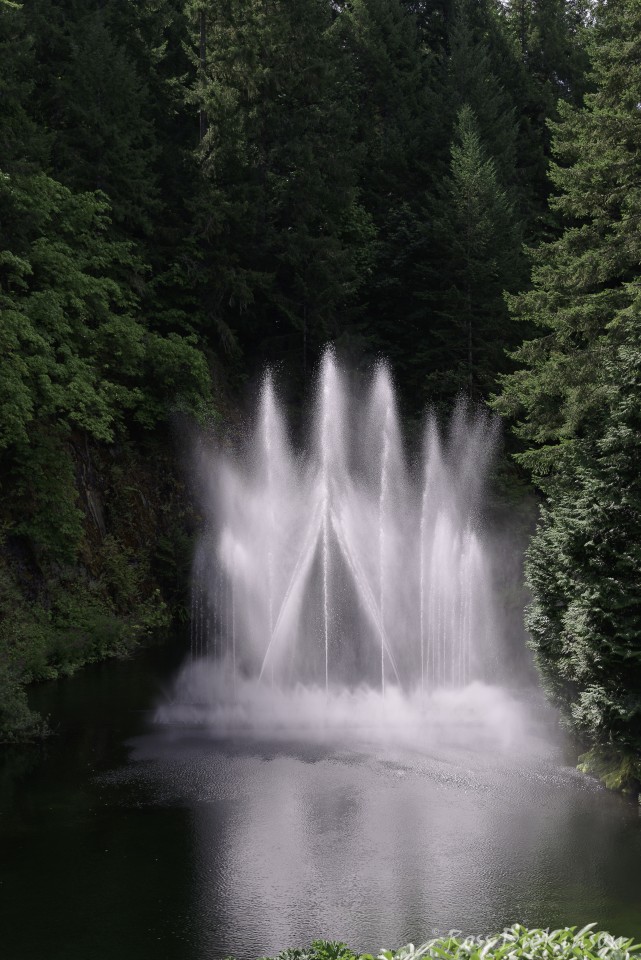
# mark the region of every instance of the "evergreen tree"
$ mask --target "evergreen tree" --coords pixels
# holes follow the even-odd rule
[[[460,391],[469,392],[476,399],[487,397],[498,371],[506,369],[504,350],[519,341],[502,302],[504,289],[517,290],[524,277],[525,258],[521,250],[523,193],[516,162],[518,138],[514,92],[520,69],[501,19],[493,5],[458,0],[450,7],[445,47],[435,59],[433,84],[439,120],[434,130],[434,180],[425,182],[409,205],[412,213],[394,239],[411,267],[402,278],[412,329],[414,345],[407,378],[419,410],[428,402],[447,409]],[[405,359],[411,351],[403,347]]]
[[[426,278],[428,290],[424,295],[432,313],[431,336],[419,347],[421,360],[428,373],[428,391],[434,402],[450,403],[461,391],[476,401],[486,398],[495,384],[497,375],[506,365],[506,347],[515,345],[517,331],[508,318],[503,291],[516,288],[522,278],[521,234],[513,206],[500,182],[495,163],[484,149],[475,115],[466,104],[460,111],[452,145],[450,171],[441,188],[436,214],[431,225],[441,259],[433,261]]]
[[[452,17],[453,0],[400,0],[402,7],[412,16],[418,27],[422,44],[437,56],[447,47],[447,40],[448,26]]]
[[[548,113],[553,110],[557,100],[561,99],[580,104],[585,88],[586,73],[589,66],[586,44],[587,39],[586,32],[590,16],[590,5],[582,0],[509,0],[505,7],[507,20],[518,43],[522,56],[534,85],[537,89],[541,107]]]
[[[590,5],[582,0],[508,0],[505,6],[505,18],[512,36],[516,42],[522,67],[518,90],[520,131],[518,149],[518,163],[522,179],[527,186],[528,216],[532,223],[531,236],[536,240],[556,229],[555,220],[547,210],[549,187],[547,171],[550,154],[550,139],[548,121],[558,119],[557,104],[560,99],[580,107],[587,85]]]
[[[504,188],[514,186],[517,176],[515,167],[517,134],[516,107],[512,89],[507,85],[513,78],[509,62],[511,52],[502,35],[501,24],[492,5],[484,0],[480,3],[467,0],[455,0],[449,38],[449,54],[447,66],[447,109],[453,124],[458,122],[460,109],[468,105],[475,116],[485,149],[495,164],[496,174]]]
[[[119,228],[120,236],[139,237],[149,234],[158,198],[154,164],[157,150],[147,88],[125,47],[115,39],[109,24],[109,7],[76,0],[54,3],[49,0],[30,0],[30,24],[35,40],[36,66],[35,108],[53,133],[50,174],[75,191],[101,190],[109,197],[114,222]]]
[[[584,759],[584,768],[600,773],[611,787],[641,787],[641,492],[639,465],[641,454],[641,304],[637,292],[636,303],[617,319],[617,338],[622,342],[614,357],[606,363],[604,379],[609,397],[600,439],[578,441],[529,551],[527,578],[533,597],[526,620],[538,664],[551,697],[567,714],[572,725],[593,748]]]
[[[194,24],[194,61],[198,74],[193,101],[207,121],[200,151],[203,185],[195,207],[202,265],[202,309],[210,329],[235,332],[250,368],[271,359],[288,359],[304,377],[323,342],[340,334],[340,318],[367,270],[367,249],[371,235],[370,222],[358,203],[352,157],[352,119],[336,46],[331,35],[331,8],[322,0],[281,0],[277,2],[236,0],[223,4],[197,1],[190,7]]]
[[[603,405],[601,377],[605,360],[616,346],[616,337],[608,326],[616,314],[630,304],[630,280],[640,274],[641,242],[638,227],[641,216],[641,198],[636,187],[641,177],[641,127],[637,103],[641,102],[641,68],[639,64],[641,13],[630,0],[615,0],[598,8],[592,78],[597,90],[587,96],[584,110],[563,103],[560,122],[553,124],[556,162],[550,173],[558,192],[550,204],[564,219],[566,227],[559,239],[540,246],[534,254],[533,289],[511,300],[512,315],[541,330],[541,337],[525,342],[515,355],[523,368],[506,379],[496,408],[518,420],[517,434],[534,445],[520,459],[533,470],[541,482],[546,473],[562,463],[564,449],[578,436],[597,428]]]
[[[549,41],[545,56],[546,72],[535,62],[534,51],[538,49],[534,26],[527,35],[528,49],[522,48],[512,6],[491,2],[471,3],[466,0],[456,0],[449,34],[450,56],[447,78],[451,117],[455,116],[463,103],[468,103],[476,114],[485,148],[496,163],[501,185],[506,188],[523,224],[525,236],[529,242],[538,241],[552,226],[547,209],[549,146],[548,120],[557,116],[556,105],[559,98],[575,103],[581,102],[587,65],[584,23],[575,22],[567,12],[570,5],[564,0],[536,3],[532,12],[528,6],[528,23],[545,24],[555,11],[560,25],[562,7],[564,32],[555,45]]]
[[[431,192],[446,168],[445,148],[437,153],[438,109],[439,100],[436,57],[425,47],[414,10],[400,0],[353,0],[339,16],[336,27],[351,70],[351,94],[356,111],[360,194],[376,228],[375,262],[371,282],[362,294],[363,317],[358,329],[360,352],[383,353],[392,360],[399,373],[408,404],[418,411],[425,400],[418,386],[421,376],[414,359],[415,344],[425,336],[420,304],[417,309],[415,280],[417,267],[424,257],[423,209],[416,200],[427,191]]]
[[[516,354],[524,367],[505,378],[497,408],[517,420],[517,433],[530,448],[520,455],[548,497],[530,555],[528,575],[534,596],[527,618],[539,664],[552,693],[574,727],[595,747],[587,762],[611,783],[639,783],[641,768],[639,595],[639,488],[637,470],[640,395],[639,366],[639,285],[641,281],[641,168],[641,8],[635,0],[608,0],[597,6],[592,80],[595,86],[582,110],[565,104],[554,130],[557,161],[551,173],[558,192],[552,204],[567,224],[561,237],[536,251],[532,290],[511,300],[514,315],[538,326],[541,335],[525,343]]]
[[[26,31],[24,12],[21,7],[7,0],[0,0],[0,102],[2,106],[0,113],[0,170],[6,173],[38,169],[47,163],[49,145],[47,133],[35,120],[26,107],[34,91],[33,75],[35,64],[33,41]]]
[[[418,188],[425,188],[428,166],[435,160],[430,156],[434,138],[434,94],[431,90],[433,59],[422,47],[416,21],[399,0],[354,0],[339,18],[336,27],[343,49],[350,58],[352,95],[357,111],[357,138],[362,147],[361,189],[364,201],[378,223],[383,223],[393,205],[413,199]]]

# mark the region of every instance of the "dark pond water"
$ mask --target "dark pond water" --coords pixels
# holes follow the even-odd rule
[[[614,933],[641,936],[641,821],[635,808],[574,771],[558,745],[547,747],[539,736],[536,750],[474,753],[461,742],[418,749],[415,744],[340,742],[335,738],[217,737],[203,730],[153,725],[151,712],[179,663],[176,649],[148,651],[129,663],[101,665],[73,679],[36,690],[35,699],[60,725],[60,734],[41,751],[22,751],[4,756],[0,766],[0,954],[4,960],[202,960],[227,956],[256,957],[321,937],[343,939],[356,948],[371,950],[425,940],[435,931],[491,932],[517,920],[537,927],[594,922]]]

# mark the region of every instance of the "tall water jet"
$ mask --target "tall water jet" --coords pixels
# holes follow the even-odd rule
[[[332,463],[332,454],[341,448],[336,444],[332,444],[338,424],[337,410],[333,409],[333,403],[338,395],[338,388],[335,364],[332,353],[328,351],[323,359],[321,371],[319,430],[320,436],[320,470],[322,526],[322,587],[323,609],[323,630],[325,662],[325,688],[327,693],[329,686],[329,622],[330,610],[329,587],[329,525],[331,520],[330,513],[330,467]],[[332,413],[335,418],[332,423]]]
[[[203,507],[208,522],[194,559],[192,654],[202,656],[206,649],[237,678],[267,680],[276,687],[319,686],[326,692],[366,685],[385,693],[390,686],[428,693],[440,687],[459,687],[496,673],[499,662],[492,566],[483,519],[483,493],[496,442],[496,429],[489,417],[458,406],[448,433],[441,432],[434,419],[428,420],[420,463],[413,472],[408,469],[391,374],[385,363],[374,367],[367,391],[350,390],[332,350],[325,352],[319,371],[309,443],[293,453],[272,374],[264,376],[254,428],[243,443],[230,451],[212,450],[208,462],[209,481]],[[207,630],[202,610],[215,610],[215,645],[200,635]]]
[[[272,640],[274,627],[274,548],[275,527],[274,504],[274,478],[273,449],[278,429],[278,420],[271,372],[268,371],[265,377],[261,397],[261,424],[263,453],[266,475],[265,479],[267,500],[267,581],[268,603],[268,619],[267,642],[268,647]],[[274,678],[272,665],[272,684]]]
[[[435,602],[434,579],[430,577],[429,586],[426,586],[426,558],[428,547],[426,540],[431,516],[435,502],[442,497],[442,453],[439,433],[434,418],[430,416],[428,420],[425,435],[423,459],[424,463],[419,532],[419,598],[420,620],[421,676],[421,686],[422,692],[430,681],[429,658],[434,638],[430,635],[426,635],[427,625],[426,608],[431,611]],[[429,589],[429,598],[426,606],[426,589]],[[429,530],[433,533],[432,525]]]
[[[389,570],[395,557],[390,553],[395,553],[392,532],[393,522],[390,484],[395,481],[397,487],[402,486],[403,455],[401,447],[393,387],[389,369],[386,364],[379,363],[376,368],[371,391],[369,406],[371,447],[374,451],[378,447],[378,466],[376,482],[378,487],[378,606],[380,621],[380,683],[383,696],[385,692],[385,667],[388,606],[387,601]],[[402,492],[397,488],[396,497]]]

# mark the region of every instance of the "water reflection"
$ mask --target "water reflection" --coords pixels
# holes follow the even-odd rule
[[[545,721],[527,726],[525,709],[518,724],[513,704],[477,702],[489,719],[476,751],[446,728],[421,742],[413,735],[383,741],[374,726],[369,735],[360,722],[349,738],[330,728],[316,738],[248,727],[242,735],[229,729],[220,737],[207,726],[155,725],[139,706],[154,703],[175,661],[154,676],[144,658],[139,664],[111,665],[51,689],[61,708],[38,704],[44,712],[72,717],[72,723],[40,754],[19,754],[0,769],[0,917],[3,957],[18,960],[206,960],[234,955],[244,960],[323,937],[344,939],[356,948],[373,951],[455,928],[471,933],[495,931],[516,920],[541,927],[594,922],[614,933],[641,937],[641,825],[635,809],[565,764],[561,747],[550,742]],[[503,736],[491,740],[493,725]]]
[[[516,920],[543,927],[594,921],[619,933],[639,934],[641,922],[633,904],[641,899],[641,834],[634,810],[567,766],[553,753],[519,759],[513,755],[471,753],[459,747],[423,752],[402,747],[333,742],[269,741],[244,738],[218,740],[201,731],[167,729],[134,741],[128,776],[138,767],[171,804],[190,804],[193,824],[197,956],[257,957],[322,937],[347,940],[353,947],[370,951],[457,928],[473,934],[496,930]]]

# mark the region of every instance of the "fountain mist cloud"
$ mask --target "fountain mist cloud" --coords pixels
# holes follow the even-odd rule
[[[407,694],[463,687],[475,681],[496,682],[500,675],[502,637],[498,634],[491,559],[483,515],[485,485],[496,446],[497,429],[493,419],[459,405],[445,434],[428,417],[419,464],[409,464],[401,433],[393,382],[386,364],[375,366],[366,391],[351,391],[331,349],[323,357],[317,380],[309,446],[294,450],[271,373],[265,374],[255,419],[246,442],[231,452],[215,449],[202,453],[205,525],[196,551],[193,574],[192,656],[226,665],[232,685],[253,680],[282,690],[301,685],[334,692],[366,687],[384,694],[392,687]]]

